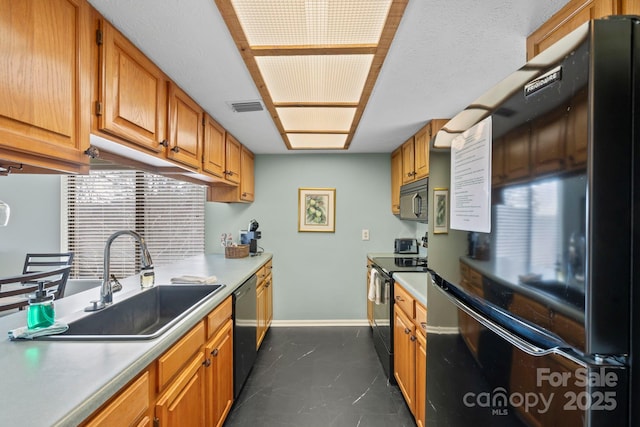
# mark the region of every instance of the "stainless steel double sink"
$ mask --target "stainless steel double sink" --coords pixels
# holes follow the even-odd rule
[[[156,286],[114,303],[99,311],[88,314],[78,319],[68,322],[69,329],[61,334],[39,337],[38,340],[57,340],[80,341],[141,340],[157,338],[171,328],[214,294],[222,289],[226,285],[220,284],[211,285],[164,285]]]

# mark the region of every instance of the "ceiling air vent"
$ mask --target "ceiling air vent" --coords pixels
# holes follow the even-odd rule
[[[263,111],[263,107],[261,101],[247,101],[245,102],[230,102],[229,104],[234,112],[241,113],[248,112]]]

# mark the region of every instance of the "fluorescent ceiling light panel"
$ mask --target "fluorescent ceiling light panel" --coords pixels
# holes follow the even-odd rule
[[[373,55],[317,55],[313,56],[292,56],[256,57],[257,64],[274,103],[311,102],[327,102],[334,103],[347,102],[358,103],[371,66]]]
[[[231,0],[250,46],[281,46],[363,44],[378,44],[392,1],[388,0]]]
[[[296,107],[292,108],[276,108],[284,129],[288,131],[340,131],[349,132],[356,110],[356,107],[350,108],[338,108],[308,107]]]
[[[293,149],[343,149],[347,136],[346,134],[312,134],[290,133],[287,136]]]
[[[255,83],[264,103],[288,149],[347,149],[362,116],[378,75],[409,0],[214,0],[223,17]]]

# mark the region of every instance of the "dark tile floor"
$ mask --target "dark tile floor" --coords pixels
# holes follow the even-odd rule
[[[224,426],[231,427],[415,427],[415,422],[397,386],[388,383],[374,349],[370,327],[307,327],[283,328],[277,327],[270,330],[264,340],[255,365]]]

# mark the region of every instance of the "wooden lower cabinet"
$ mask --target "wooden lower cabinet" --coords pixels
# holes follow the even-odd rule
[[[418,427],[425,427],[426,413],[426,365],[427,361],[426,356],[426,336],[418,330],[416,334],[415,361],[416,362],[415,369],[416,386],[415,387],[415,409],[414,416]]]
[[[206,384],[207,426],[218,427],[222,426],[231,408],[233,401],[233,320],[229,319],[211,341],[205,346],[205,356],[209,362],[205,361],[206,369]]]
[[[396,305],[394,309],[394,376],[412,414],[415,414],[415,348],[414,341],[416,340],[415,335],[415,327],[411,319]]]
[[[271,269],[272,271],[272,262],[270,259],[257,273],[258,281],[256,290],[257,328],[257,338],[256,347],[259,348],[271,324],[273,317],[273,283]]]
[[[155,415],[160,426],[164,427],[175,426],[205,426],[206,415],[205,398],[205,358],[203,353],[201,351],[193,357],[187,366],[156,402],[155,411]]]
[[[414,299],[412,295],[396,282],[393,289],[395,293],[393,323],[394,376],[406,402],[419,427],[425,427],[426,401],[426,320],[427,312],[426,307]]]
[[[91,427],[108,427],[131,426],[142,426],[151,425],[152,420],[149,413],[150,403],[150,376],[149,371],[145,371],[132,383],[128,386],[110,403],[103,409],[88,423],[84,426]]]

